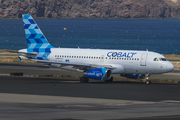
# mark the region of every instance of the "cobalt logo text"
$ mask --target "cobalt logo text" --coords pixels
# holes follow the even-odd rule
[[[124,57],[131,58],[136,54],[138,53],[136,53],[128,52],[130,53],[123,52],[125,53],[121,52],[110,52],[106,54],[108,55],[106,56],[111,57]]]

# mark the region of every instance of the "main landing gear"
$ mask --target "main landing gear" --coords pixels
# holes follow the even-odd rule
[[[81,83],[88,83],[89,82],[89,78],[85,77],[81,77],[80,80]]]
[[[113,77],[111,76],[112,77],[108,80],[105,80],[105,82],[113,82]]]
[[[149,75],[150,77],[149,73],[146,78],[146,82],[144,82],[148,85],[152,83],[151,82],[149,79]]]

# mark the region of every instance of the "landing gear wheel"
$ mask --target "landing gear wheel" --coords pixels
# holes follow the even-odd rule
[[[146,82],[144,82],[148,85],[152,83],[151,82],[149,79],[150,74],[147,74],[146,78]]]
[[[111,76],[112,77],[108,80],[105,80],[105,82],[113,82],[113,77]]]
[[[85,77],[81,77],[80,80],[81,83],[88,83],[89,82],[89,78]]]
[[[151,84],[151,82],[152,81],[148,80],[146,82],[147,85]]]

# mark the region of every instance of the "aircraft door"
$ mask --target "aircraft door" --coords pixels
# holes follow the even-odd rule
[[[149,54],[144,54],[146,53],[142,54],[140,64],[142,66],[146,66],[146,62],[147,56]]]
[[[101,62],[104,62],[104,55],[102,55],[100,59]]]

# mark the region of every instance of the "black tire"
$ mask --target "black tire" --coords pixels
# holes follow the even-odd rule
[[[147,85],[151,84],[151,82],[152,81],[148,80],[146,82]]]
[[[113,77],[111,76],[112,77],[108,80],[105,80],[105,82],[113,82]]]
[[[89,82],[89,78],[85,77],[81,77],[80,80],[81,83],[88,83]]]
[[[85,77],[85,83],[88,83],[89,82],[89,78]]]

